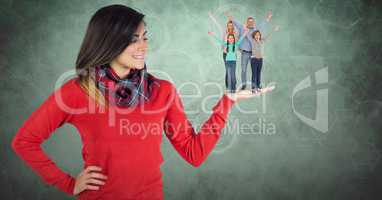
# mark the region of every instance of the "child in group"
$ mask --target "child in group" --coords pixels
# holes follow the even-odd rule
[[[225,46],[224,50],[226,53],[225,59],[226,77],[226,84],[227,92],[231,93],[235,93],[236,91],[236,52],[238,48],[238,47],[241,43],[246,35],[247,35],[248,31],[246,30],[242,36],[237,42],[234,34],[228,34],[227,37],[227,41],[225,41],[217,37],[214,32],[208,32],[209,35],[214,36],[214,37],[218,43]]]
[[[279,30],[279,26],[276,26],[271,33],[269,33],[267,37],[263,38],[260,31],[258,30],[254,31],[251,36],[252,50],[251,60],[252,78],[252,93],[262,92],[261,91],[262,87],[261,86],[261,71],[263,63],[263,54],[264,42],[268,40],[273,32],[275,32]]]
[[[233,23],[233,21],[229,20],[227,23],[226,27],[226,31],[223,37],[225,41],[228,41],[228,35],[232,34],[236,37],[234,38],[238,38],[238,33],[235,29],[235,27]],[[223,53],[223,59],[225,63],[225,61],[227,52],[226,51],[226,46],[224,45],[222,45]]]

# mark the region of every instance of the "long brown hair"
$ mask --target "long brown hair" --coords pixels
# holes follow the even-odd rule
[[[96,86],[94,79],[94,69],[98,66],[109,64],[131,43],[133,36],[141,22],[143,22],[144,15],[129,7],[122,5],[111,5],[99,9],[92,17],[88,25],[87,30],[80,49],[76,62],[76,72],[79,78],[81,87],[87,92],[89,96],[96,100],[96,103],[107,106],[106,99],[101,92]]]
[[[229,37],[233,37],[234,41],[233,42],[233,52],[235,52],[235,48],[236,38],[234,34],[228,34],[226,40],[227,40],[226,45],[227,52],[229,49],[228,50],[229,46],[228,48],[229,43],[228,41],[229,39]]]
[[[262,39],[262,36],[260,31],[258,30],[257,30],[252,33],[252,37],[255,41],[255,36],[258,32],[260,36],[259,41],[263,40]]]

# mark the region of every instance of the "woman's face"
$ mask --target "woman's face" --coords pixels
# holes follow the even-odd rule
[[[144,68],[145,58],[146,53],[148,46],[148,44],[146,36],[147,31],[145,30],[145,26],[143,22],[141,22],[137,29],[137,30],[133,37],[132,41],[124,50],[113,62],[118,65],[125,68],[134,69],[140,69]]]
[[[227,26],[228,31],[229,30],[233,30],[234,27],[232,23],[228,23]]]

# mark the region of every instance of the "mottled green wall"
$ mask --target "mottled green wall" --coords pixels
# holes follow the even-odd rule
[[[0,150],[1,195],[5,199],[72,199],[52,187],[45,185],[11,150],[10,141],[23,122],[43,101],[53,91],[56,80],[64,73],[72,69],[90,16],[102,6],[114,3],[121,3],[137,9],[145,14],[150,38],[150,50],[147,62],[150,71],[158,76],[173,81],[184,96],[183,100],[190,119],[197,129],[208,116],[203,107],[211,108],[218,98],[204,99],[211,95],[221,95],[212,82],[224,87],[224,68],[220,50],[206,32],[218,30],[207,14],[213,12],[221,25],[225,24],[224,11],[230,9],[233,15],[243,23],[247,15],[253,15],[257,21],[263,19],[269,9],[274,13],[271,25],[280,25],[280,31],[274,34],[266,46],[263,70],[263,84],[275,82],[277,89],[264,98],[257,98],[241,102],[232,110],[229,121],[215,150],[201,167],[195,169],[182,160],[164,137],[162,151],[166,161],[162,167],[164,174],[164,190],[166,199],[373,199],[381,198],[381,127],[382,96],[381,43],[381,7],[376,0],[363,1],[357,0],[320,0],[314,1],[304,0],[230,1],[214,0],[208,1],[164,0],[102,1],[0,0],[0,37],[1,119]],[[60,167],[74,175],[82,168],[80,139],[74,127],[66,125],[61,128],[44,144],[44,148]],[[323,133],[300,120],[293,111],[291,98],[296,85],[307,77],[311,77],[313,86],[300,91],[293,96],[295,111],[313,119],[318,105],[324,105],[315,98],[318,90],[328,90],[328,107],[321,108],[328,111],[328,131]],[[328,82],[315,86],[315,71],[327,68]],[[196,94],[195,86],[200,89],[202,97],[188,99],[185,95]],[[256,125],[249,129],[246,125]],[[241,70],[238,64],[237,73]]]

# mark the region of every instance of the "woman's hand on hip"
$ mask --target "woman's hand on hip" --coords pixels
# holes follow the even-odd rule
[[[76,178],[76,180],[73,192],[74,195],[78,195],[80,193],[85,190],[99,190],[99,187],[105,184],[105,181],[108,177],[104,175],[99,172],[103,170],[100,167],[96,166],[89,166],[83,170]]]

